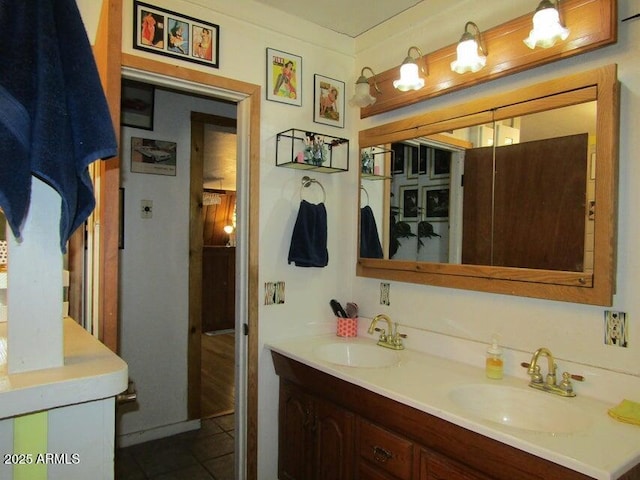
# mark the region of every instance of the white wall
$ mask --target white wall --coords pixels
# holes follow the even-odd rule
[[[303,22],[248,0],[235,2],[195,0],[191,3],[178,1],[156,1],[155,5],[220,24],[220,68],[216,70],[191,63],[181,63],[186,67],[260,85],[265,85],[267,46],[302,56],[302,108],[269,101],[263,98],[261,107],[260,188],[260,296],[265,281],[284,281],[286,285],[286,304],[270,306],[259,305],[259,478],[276,478],[277,456],[273,439],[277,431],[277,381],[269,354],[262,345],[271,339],[329,331],[333,328],[329,299],[349,300],[356,246],[355,233],[356,211],[353,200],[358,193],[355,112],[349,111],[344,129],[314,123],[312,113],[314,72],[344,81],[350,94],[354,81],[353,40]],[[125,250],[134,249],[126,255],[136,263],[121,262],[121,333],[123,358],[129,363],[131,376],[136,380],[141,411],[124,414],[121,433],[147,429],[186,419],[186,376],[187,292],[186,287],[188,198],[187,169],[179,162],[177,178],[126,173],[127,231]],[[300,180],[307,172],[275,167],[275,134],[293,127],[350,139],[351,170],[347,173],[309,175],[322,182],[326,191],[329,228],[329,265],[325,268],[301,268],[287,265],[288,248],[300,200]],[[124,1],[123,51],[173,63],[180,61],[135,50],[131,47],[132,1]],[[149,196],[154,200],[154,225],[148,226],[139,217],[139,200]],[[151,247],[164,236],[170,236],[174,251],[165,263],[161,249]],[[176,206],[170,207],[170,201],[183,204],[184,226],[177,225]],[[123,172],[130,167],[125,162]]]
[[[354,40],[323,30],[249,1],[195,0],[154,2],[159,6],[212,21],[221,27],[220,69],[213,72],[229,78],[265,85],[265,47],[276,48],[303,56],[303,108],[263,100],[261,116],[260,281],[286,281],[286,304],[260,307],[259,423],[259,478],[276,478],[277,442],[277,380],[268,354],[261,346],[269,340],[331,330],[333,326],[328,299],[356,300],[367,317],[384,311],[403,324],[478,341],[488,341],[493,331],[501,334],[503,343],[512,348],[530,351],[545,344],[560,358],[640,374],[640,332],[634,325],[640,306],[634,287],[640,277],[640,253],[635,247],[639,226],[633,213],[640,200],[640,167],[633,159],[640,146],[637,134],[640,111],[640,60],[636,57],[640,34],[637,21],[620,25],[618,44],[604,49],[456,93],[359,122],[354,111],[342,130],[312,123],[313,73],[318,73],[353,84],[361,68],[367,64],[379,73],[401,62],[411,44],[429,52],[457,41],[467,20],[474,20],[482,30],[533,10],[538,2],[487,2],[438,0],[425,2]],[[626,349],[602,345],[602,308],[433,287],[392,283],[390,307],[379,306],[379,281],[355,277],[357,170],[357,130],[410,115],[424,108],[441,108],[474,97],[491,94],[617,61],[622,85],[620,207],[618,289],[613,308],[628,312],[631,325],[630,347]],[[322,269],[302,269],[285,264],[298,202],[301,172],[274,167],[275,133],[294,127],[351,138],[351,169],[347,174],[315,175],[326,187],[329,218],[329,267]],[[125,285],[128,269],[125,263],[123,270],[122,340],[130,348],[143,348],[149,359],[166,354],[163,365],[144,369],[152,375],[166,375],[161,366],[176,364],[171,376],[187,376],[180,364],[186,347],[175,342],[165,351],[149,339],[149,334],[183,339],[186,332],[186,286],[175,288],[174,306],[163,312],[146,299],[139,312],[155,320],[155,331],[135,327],[140,315],[130,315],[141,298],[127,295]],[[147,55],[131,48],[131,0],[124,1],[123,51],[137,55]],[[152,273],[172,274],[171,283],[187,282],[183,271],[152,265]],[[640,10],[640,1],[619,2],[620,19]],[[173,393],[157,384],[155,402],[163,405]],[[141,415],[131,427],[146,428]],[[173,225],[158,230],[171,235]],[[193,64],[183,64],[193,69],[204,68]],[[156,180],[169,184],[169,177]],[[156,55],[154,60],[170,61]],[[183,195],[171,187],[173,195]],[[137,367],[130,364],[133,376]]]

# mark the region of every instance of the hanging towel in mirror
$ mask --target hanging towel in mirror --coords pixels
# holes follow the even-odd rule
[[[374,215],[372,209],[367,205],[361,209],[360,250],[360,257],[367,258],[383,258],[383,252]]]
[[[324,203],[316,204],[312,204],[302,199],[300,206],[294,228],[291,241],[288,258],[288,264],[294,263],[298,267],[325,267],[328,263],[327,236],[327,215]]]
[[[32,174],[56,189],[62,199],[60,230],[61,250],[65,251],[67,241],[75,229],[83,223],[95,207],[93,187],[88,171],[89,164],[98,159],[117,155],[117,143],[110,114],[101,84],[90,43],[75,0],[5,0],[0,2],[0,58],[3,66],[0,70],[0,203],[13,233],[18,238],[29,207]]]

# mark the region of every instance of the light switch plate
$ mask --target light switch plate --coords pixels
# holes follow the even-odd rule
[[[628,347],[628,330],[627,313],[618,311],[605,310],[604,315],[604,343],[608,345],[624,347]]]

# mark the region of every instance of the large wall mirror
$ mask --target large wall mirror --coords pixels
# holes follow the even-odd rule
[[[359,139],[361,151],[360,246],[357,273],[361,276],[599,305],[611,305],[614,291],[616,191],[619,110],[616,65],[612,65],[439,111],[427,112],[415,117],[361,131]]]

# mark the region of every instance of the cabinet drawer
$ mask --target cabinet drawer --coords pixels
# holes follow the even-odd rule
[[[482,474],[466,467],[452,460],[436,454],[422,450],[420,454],[421,472],[420,480],[489,480],[489,478]]]
[[[378,469],[386,471],[403,480],[409,480],[412,475],[413,451],[413,443],[402,437],[401,437],[361,419],[359,425],[359,455],[373,464],[377,466]]]

